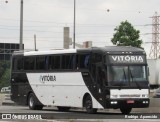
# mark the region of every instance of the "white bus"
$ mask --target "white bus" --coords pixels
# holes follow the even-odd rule
[[[146,57],[146,53],[142,49],[131,47],[120,47],[110,46],[108,47],[97,47],[85,49],[52,50],[48,51],[15,52],[12,57],[11,85],[11,99],[15,102],[21,104],[27,104],[30,109],[41,109],[45,106],[55,106],[62,111],[66,111],[73,107],[81,108],[85,107],[88,113],[95,113],[99,109],[105,109],[109,108],[120,109],[123,114],[129,114],[133,108],[142,108],[149,107],[149,86],[147,66]]]

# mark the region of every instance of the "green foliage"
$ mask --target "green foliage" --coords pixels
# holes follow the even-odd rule
[[[10,61],[0,61],[0,91],[2,87],[5,87],[10,85]]]
[[[114,45],[121,46],[130,46],[137,47],[141,48],[142,40],[139,39],[140,35],[139,37],[140,31],[135,29],[134,28],[128,21],[124,21],[126,22],[121,22],[120,26],[117,27],[113,30],[117,32],[114,34],[112,39],[111,40]]]

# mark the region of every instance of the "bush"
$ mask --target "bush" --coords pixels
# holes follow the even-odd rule
[[[0,90],[2,87],[6,87],[10,85],[10,61],[0,61]]]

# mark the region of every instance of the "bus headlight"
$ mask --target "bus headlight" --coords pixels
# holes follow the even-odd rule
[[[117,104],[117,101],[111,101],[111,104]]]
[[[148,104],[150,102],[146,101],[143,101],[143,104]]]

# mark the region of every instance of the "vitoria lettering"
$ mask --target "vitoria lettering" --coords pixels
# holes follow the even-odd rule
[[[55,75],[51,75],[47,74],[49,75],[40,75],[40,82],[44,83],[45,82],[56,81],[56,76]]]
[[[119,63],[124,62],[128,63],[126,62],[131,63],[143,63],[144,61],[143,57],[141,56],[134,56],[128,55],[124,56],[125,55],[121,56],[110,56],[112,57],[112,61],[115,62],[119,62]]]

